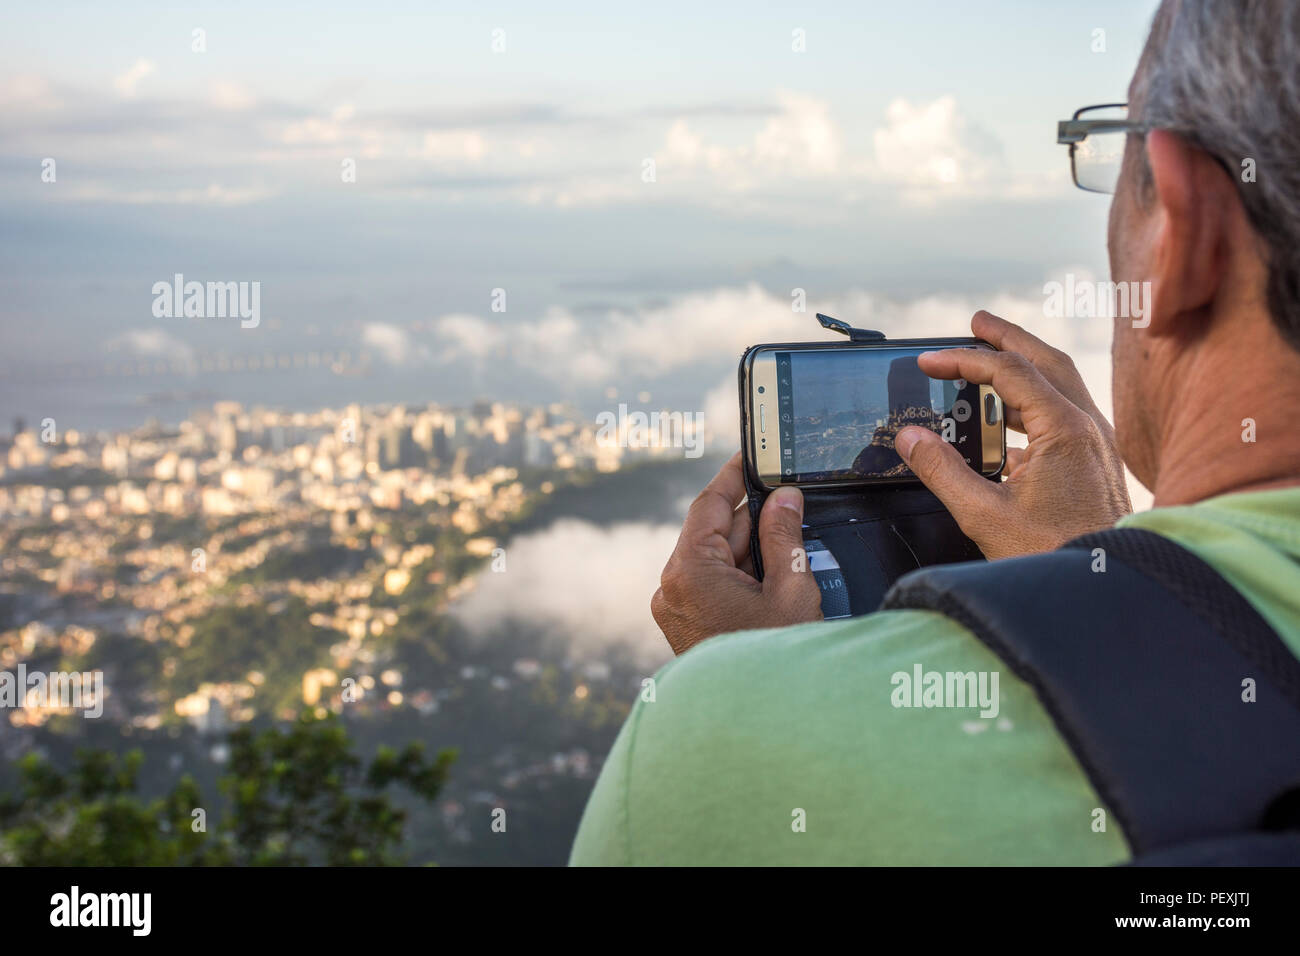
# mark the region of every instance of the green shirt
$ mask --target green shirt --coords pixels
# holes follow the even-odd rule
[[[849,620],[735,633],[708,640],[662,668],[621,729],[586,808],[569,861],[575,865],[682,864],[1017,864],[1112,864],[1129,859],[1128,844],[1033,691],[964,627],[935,612],[900,609]],[[1173,539],[1211,564],[1248,599],[1300,657],[1300,488],[1227,495],[1192,505],[1157,509],[1128,517],[1119,525],[1145,528]],[[927,672],[998,672],[1000,697],[997,717],[981,717],[978,709],[895,707],[897,673],[912,674],[918,664]]]

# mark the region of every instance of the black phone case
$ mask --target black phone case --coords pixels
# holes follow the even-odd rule
[[[962,531],[936,496],[914,479],[908,482],[826,488],[804,487],[804,538],[821,542],[838,562],[849,604],[849,617],[876,611],[889,587],[903,574],[924,566],[984,559],[979,549]],[[753,345],[742,356],[738,372],[740,398],[743,471],[751,523],[750,547],[755,573],[761,581],[764,573],[758,535],[759,514],[769,492],[752,468],[752,437],[745,372],[748,356],[758,348],[798,349],[848,347],[865,342],[884,347],[932,345],[938,348],[971,342],[967,339],[921,339],[889,340],[880,335],[854,330],[851,340]]]

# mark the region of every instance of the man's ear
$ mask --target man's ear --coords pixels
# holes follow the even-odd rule
[[[1214,158],[1170,131],[1154,130],[1146,135],[1146,153],[1152,180],[1152,201],[1157,222],[1151,274],[1152,298],[1148,333],[1157,336],[1188,331],[1185,322],[1179,320],[1208,306],[1216,296],[1225,271],[1227,211],[1231,203],[1239,201],[1232,184]]]

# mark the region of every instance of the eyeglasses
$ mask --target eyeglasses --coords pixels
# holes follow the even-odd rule
[[[1074,112],[1072,119],[1058,122],[1058,143],[1069,145],[1072,175],[1075,185],[1084,190],[1102,193],[1114,194],[1119,178],[1128,134],[1147,132],[1148,127],[1128,119],[1128,104],[1108,104],[1086,107]]]

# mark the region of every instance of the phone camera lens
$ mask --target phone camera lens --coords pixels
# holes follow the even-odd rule
[[[757,390],[759,394],[761,394],[765,393],[765,387],[763,386],[759,386]]]

